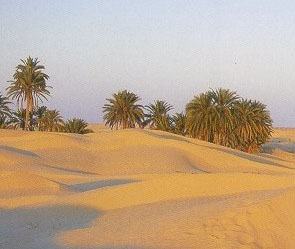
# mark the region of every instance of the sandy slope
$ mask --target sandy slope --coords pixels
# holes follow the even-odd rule
[[[292,153],[273,147],[282,141],[291,143],[295,133],[278,132],[271,143],[264,148],[269,154],[251,155],[199,141],[159,131],[138,130],[111,131],[100,125],[91,125],[95,133],[83,136],[71,134],[29,132],[0,130],[0,248],[7,249],[62,249],[66,248],[83,249],[120,249],[125,248],[140,249],[172,248],[275,249],[294,248],[295,226],[295,164]]]
[[[276,129],[270,142],[268,143],[264,146],[264,150],[265,152],[276,156],[286,160],[291,161],[295,163],[295,128],[291,129],[281,128],[277,128],[279,129]]]

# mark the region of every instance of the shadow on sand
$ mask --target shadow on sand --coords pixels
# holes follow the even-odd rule
[[[213,147],[211,147],[202,145],[202,146],[219,151],[225,153],[233,155],[250,161],[259,163],[264,164],[281,167],[287,168],[289,168],[284,165],[277,163],[275,163],[270,160],[264,158],[259,155],[255,155],[243,152],[228,148],[224,147],[226,148],[219,147],[221,148]]]
[[[148,130],[140,130],[141,132],[146,134],[150,136],[162,139],[172,140],[185,142],[188,143],[195,145],[196,144],[192,142],[187,139],[186,138],[176,134],[172,134],[168,132],[163,132],[162,130],[162,134],[158,134]]]
[[[126,184],[134,182],[138,182],[136,180],[126,179],[114,179],[110,180],[96,181],[94,182],[84,183],[72,185],[68,186],[70,187],[77,191],[81,192],[85,192],[87,191],[101,188],[114,186]]]
[[[4,150],[10,152],[12,152],[26,156],[36,157],[40,157],[35,153],[33,152],[20,149],[8,146],[0,145],[0,150]]]
[[[57,166],[48,165],[46,164],[42,164],[42,166],[49,169],[53,169],[61,172],[68,173],[80,174],[91,175],[100,175],[92,172],[91,172],[79,170],[75,170],[61,167]]]
[[[50,206],[46,207],[27,209],[0,210],[0,248],[11,249],[62,249],[63,247],[58,245],[53,241],[52,237],[62,231],[64,231],[88,227],[89,224],[100,215],[97,210],[85,207],[77,206]]]
[[[225,147],[223,148],[222,146],[218,147],[213,146],[209,146],[198,144],[198,146],[206,147],[207,148],[212,150],[216,150],[221,152],[229,154],[246,159],[251,161],[260,163],[265,164],[282,167],[286,167],[286,166],[273,162],[262,156],[258,155],[254,155],[235,150]],[[175,135],[170,135],[169,133],[165,134],[158,134],[145,130],[142,131],[142,132],[154,137],[179,141],[181,141],[192,144],[192,145],[196,145],[196,144],[183,137]]]

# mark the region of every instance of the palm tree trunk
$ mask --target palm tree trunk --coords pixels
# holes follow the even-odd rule
[[[205,141],[209,142],[209,135],[207,131],[205,134]]]
[[[31,94],[28,94],[26,105],[26,117],[25,126],[25,130],[29,131],[30,129],[30,114],[32,110],[33,106],[33,100]]]
[[[127,123],[128,121],[127,120],[123,120],[123,129],[126,129],[127,127]]]
[[[29,125],[30,119],[30,97],[28,96],[26,100],[26,113],[25,126],[25,130],[26,130],[28,131],[30,127],[30,123]]]

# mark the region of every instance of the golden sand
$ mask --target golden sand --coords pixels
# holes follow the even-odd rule
[[[293,249],[295,234],[295,165],[294,152],[295,130],[280,129],[275,132],[273,140],[265,146],[265,152],[258,155],[252,155],[208,143],[163,132],[146,130],[129,130],[111,131],[102,125],[92,125],[93,133],[85,135],[0,130],[0,249],[38,249],[67,248],[120,249],[124,248],[137,249],[179,248],[186,249]]]

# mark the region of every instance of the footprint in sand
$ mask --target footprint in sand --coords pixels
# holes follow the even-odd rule
[[[255,232],[252,227],[248,220],[246,215],[234,215],[236,216],[228,215],[230,216],[215,219],[211,219],[204,223],[204,228],[208,235],[215,239],[222,240],[226,244],[233,244],[233,248],[237,249],[262,249],[256,242],[255,236]]]

